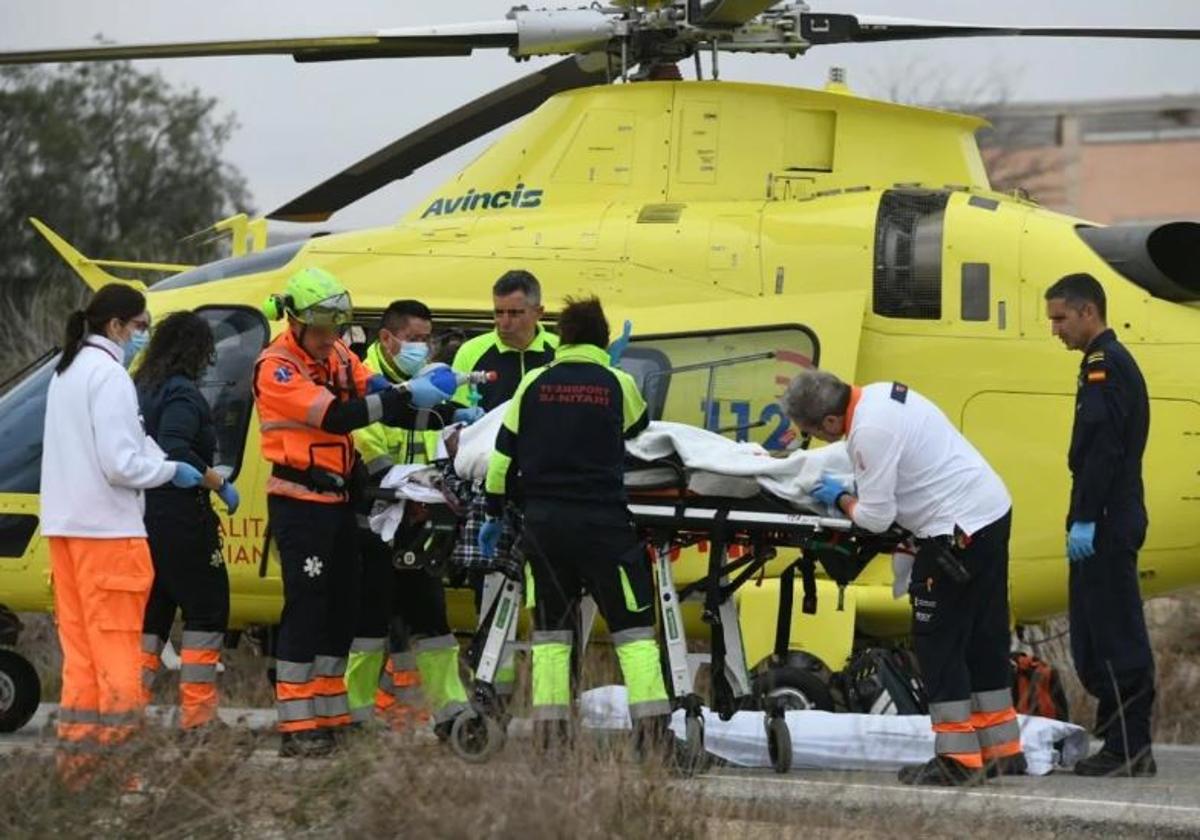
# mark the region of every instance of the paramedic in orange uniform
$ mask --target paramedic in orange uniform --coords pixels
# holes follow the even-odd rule
[[[60,778],[73,789],[91,781],[102,761],[116,767],[105,753],[126,741],[140,725],[143,708],[140,651],[142,618],[154,575],[143,520],[143,490],[170,483],[180,488],[197,487],[206,479],[190,464],[171,461],[142,429],[135,387],[125,368],[145,342],[149,323],[144,296],[130,285],[110,284],[100,289],[85,310],[73,312],[68,319],[62,353],[48,390],[41,472],[41,532],[49,541],[56,616],[63,655],[62,688],[58,725]]]
[[[276,694],[282,756],[325,756],[337,746],[336,734],[351,725],[344,676],[355,625],[360,568],[352,494],[362,473],[349,432],[379,421],[389,425],[412,426],[417,409],[431,407],[453,395],[454,378],[440,390],[432,376],[418,376],[394,387],[386,378],[373,375],[338,337],[352,316],[350,296],[330,272],[311,266],[290,277],[284,295],[270,297],[264,308],[270,318],[287,317],[288,326],[257,359],[254,381],[263,455],[272,465],[267,487],[270,533],[279,550],[285,594],[276,650]]]

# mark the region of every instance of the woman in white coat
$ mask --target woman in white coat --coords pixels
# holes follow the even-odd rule
[[[75,311],[68,319],[62,355],[49,387],[44,431],[40,498],[42,535],[49,540],[56,615],[63,656],[62,691],[58,725],[60,777],[73,788],[90,781],[105,752],[128,739],[139,725],[144,706],[140,670],[140,638],[143,612],[154,576],[143,521],[143,490],[170,482],[181,487],[198,486],[205,478],[192,465],[170,461],[142,429],[135,388],[125,368],[146,339],[149,324],[144,295],[129,285],[111,283],[98,291],[85,310]]]

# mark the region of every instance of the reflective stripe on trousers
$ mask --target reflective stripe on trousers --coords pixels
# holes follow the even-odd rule
[[[642,718],[670,714],[671,709],[664,683],[659,650],[652,627],[641,627],[612,633],[612,641],[617,653],[628,695],[630,716],[635,721]]]
[[[983,760],[988,760],[1013,756],[1021,753],[1020,729],[1010,690],[1006,688],[972,694],[970,720],[978,738]]]
[[[165,641],[155,634],[143,633],[141,639],[141,680],[143,703],[148,704],[151,698],[154,682],[161,667],[161,651]]]
[[[318,655],[314,660],[313,693],[314,714],[319,728],[330,728],[347,725],[351,720],[345,683],[346,658]]]
[[[979,739],[970,721],[971,715],[971,700],[966,699],[934,703],[930,705],[932,728],[935,734],[935,754],[952,759],[969,768],[982,768],[983,762]]]
[[[181,643],[180,696],[181,728],[188,729],[202,726],[214,720],[218,704],[217,673],[225,633],[219,631],[206,631],[184,630]]]
[[[443,723],[452,719],[467,708],[467,695],[459,673],[459,644],[454,634],[414,639],[413,647],[422,690],[433,712],[435,723]]]
[[[375,707],[377,716],[395,728],[402,729],[428,720],[428,715],[422,707],[421,678],[416,666],[416,658],[413,653],[405,651],[391,653],[380,678]]]
[[[536,721],[569,719],[571,703],[570,682],[570,660],[573,641],[573,632],[569,630],[535,631],[532,635],[531,645],[532,661],[532,719]]]
[[[285,733],[317,729],[317,724],[314,708],[315,683],[313,679],[314,663],[299,663],[282,660],[276,660],[276,703],[279,731]]]

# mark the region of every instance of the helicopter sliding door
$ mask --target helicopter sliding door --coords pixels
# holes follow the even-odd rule
[[[211,408],[217,432],[217,446],[213,467],[231,480],[235,480],[243,503],[234,516],[225,515],[223,503],[215,502],[219,517],[223,558],[228,568],[235,607],[233,621],[239,625],[252,621],[275,621],[277,610],[278,577],[260,578],[266,532],[264,463],[261,457],[257,424],[252,422],[254,407],[252,383],[255,360],[270,338],[269,327],[261,313],[248,307],[215,305],[201,307],[196,310],[212,327],[216,343],[215,357],[200,379],[200,388]]]

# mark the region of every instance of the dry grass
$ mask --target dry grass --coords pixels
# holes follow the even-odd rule
[[[481,838],[774,838],[804,833],[843,840],[892,837],[906,833],[932,838],[963,837],[962,818],[952,810],[903,813],[849,803],[832,794],[827,804],[797,808],[777,800],[705,797],[704,786],[634,762],[622,738],[582,737],[574,753],[549,759],[534,753],[528,740],[514,738],[488,766],[465,765],[440,744],[381,732],[359,739],[332,760],[302,761],[274,759],[275,738],[267,733],[226,732],[204,747],[184,751],[172,731],[151,727],[133,745],[106,762],[94,785],[80,793],[68,792],[57,783],[49,734],[37,746],[0,756],[0,838],[25,838],[89,836],[218,838],[392,837]],[[1161,741],[1196,742],[1200,731],[1200,597],[1160,599],[1147,606],[1160,670],[1156,736]],[[222,690],[229,705],[270,706],[271,698],[261,662],[245,640],[236,652],[227,652]],[[57,694],[57,652],[52,625],[46,617],[27,617],[27,632],[20,646],[42,672],[48,700]],[[1077,720],[1090,721],[1091,706],[1072,675],[1065,636],[1040,644],[1037,653],[1061,667]],[[1034,825],[1000,809],[986,821],[990,834],[1011,831],[1030,838],[1089,836],[1083,828]],[[612,682],[618,676],[609,650],[597,648],[587,661],[585,685]],[[122,784],[131,774],[149,783],[146,794],[120,794]],[[163,679],[157,688],[159,702],[172,703],[175,680]],[[526,665],[519,672],[518,698],[528,677]]]
[[[1146,615],[1156,662],[1157,678],[1157,694],[1153,720],[1155,740],[1159,742],[1189,744],[1200,743],[1200,594],[1191,593],[1155,599],[1146,603]],[[1083,689],[1075,675],[1072,665],[1066,618],[1060,618],[1030,634],[1035,654],[1054,665],[1062,678],[1070,704],[1072,720],[1087,727],[1094,721],[1095,702]]]
[[[68,792],[56,780],[51,750],[47,746],[9,755],[0,776],[0,836],[14,840],[49,837],[196,838],[316,838],[332,837],[497,838],[597,840],[612,838],[771,838],[811,835],[844,840],[890,839],[904,832],[930,839],[962,837],[962,817],[944,809],[903,813],[866,806],[848,806],[832,795],[827,803],[798,807],[766,799],[728,799],[705,795],[703,785],[633,761],[621,740],[587,739],[572,753],[549,758],[534,753],[528,741],[513,741],[488,766],[465,765],[441,745],[388,735],[360,739],[331,760],[280,760],[246,740],[245,733],[227,733],[205,747],[183,751],[168,732],[154,728],[108,760],[92,785],[80,792]],[[1060,829],[1040,829],[999,807],[988,829],[1018,831],[1027,838],[1087,836]],[[144,781],[144,793],[123,795],[121,788],[132,775]]]

